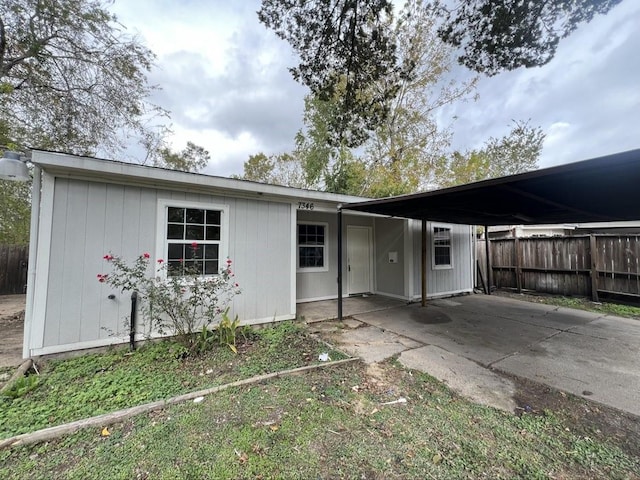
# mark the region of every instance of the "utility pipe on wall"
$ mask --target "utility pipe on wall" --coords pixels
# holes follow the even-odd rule
[[[137,304],[138,294],[135,290],[131,295],[131,305],[130,328],[130,337],[129,342],[131,351],[134,351],[136,347],[135,344],[136,319],[137,315]]]

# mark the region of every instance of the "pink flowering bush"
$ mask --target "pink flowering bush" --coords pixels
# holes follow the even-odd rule
[[[143,319],[149,323],[152,329],[161,334],[176,335],[183,344],[192,350],[197,342],[197,334],[210,327],[214,327],[219,324],[233,297],[241,292],[232,272],[232,261],[228,259],[217,275],[203,276],[200,270],[184,268],[181,275],[169,275],[167,263],[163,259],[159,259],[152,265],[149,253],[143,253],[130,264],[119,256],[109,253],[102,258],[112,266],[111,272],[97,275],[98,281],[122,291],[136,291],[142,300],[140,309]],[[194,250],[198,247],[197,243],[191,246]]]

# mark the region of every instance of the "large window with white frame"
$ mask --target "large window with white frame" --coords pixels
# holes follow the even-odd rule
[[[328,235],[328,224],[317,222],[306,222],[297,224],[297,268],[301,271],[328,271],[328,247],[327,243]]]
[[[432,269],[448,269],[453,267],[452,250],[452,229],[450,225],[442,225],[436,224],[432,226]]]
[[[226,207],[215,205],[165,201],[161,201],[162,227],[159,231],[163,232],[162,241],[159,252],[163,252],[160,257],[167,263],[167,274],[175,276],[184,275],[186,271],[192,272],[206,276],[218,274],[226,254],[225,219]]]

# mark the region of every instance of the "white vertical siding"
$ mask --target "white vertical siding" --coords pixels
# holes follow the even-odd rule
[[[401,297],[405,297],[405,287],[404,283],[405,275],[404,227],[406,220],[383,218],[375,218],[375,257],[376,279],[377,280],[376,291],[378,293]],[[396,251],[398,255],[398,262],[393,264],[389,263],[389,252]]]
[[[427,297],[473,291],[473,278],[470,259],[472,254],[471,245],[472,240],[470,226],[453,224],[448,225],[452,228],[452,253],[453,269],[433,269],[431,260],[432,250],[432,223],[427,221]],[[421,222],[415,220],[410,222],[413,235],[413,262],[414,274],[413,297],[419,297],[421,290]]]
[[[158,233],[156,224],[158,199],[168,199],[229,205],[229,252],[237,280],[243,291],[232,303],[232,314],[238,314],[241,320],[248,322],[295,317],[291,303],[291,253],[291,205],[286,203],[239,199],[213,195],[188,193],[56,178],[53,197],[53,211],[46,308],[34,313],[34,325],[44,328],[41,339],[30,339],[31,354],[41,354],[121,341],[126,334],[124,324],[130,312],[130,294],[111,290],[108,286],[97,281],[96,274],[110,272],[110,265],[101,258],[109,251],[131,261],[144,252],[150,253],[153,259],[158,256],[155,247]],[[106,298],[113,293],[116,300]]]

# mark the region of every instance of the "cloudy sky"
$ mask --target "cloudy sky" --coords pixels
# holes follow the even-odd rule
[[[287,67],[295,65],[296,60],[288,45],[259,23],[256,14],[261,1],[195,0],[116,0],[112,9],[129,32],[139,35],[157,57],[157,67],[150,75],[150,82],[161,87],[152,101],[171,111],[174,149],[181,149],[190,140],[209,149],[212,159],[204,173],[225,176],[242,173],[242,165],[249,155],[259,152],[270,154],[292,150],[294,134],[302,127],[303,99],[306,89],[292,80]],[[455,117],[453,147],[463,150],[481,146],[487,138],[505,136],[512,120],[527,120],[543,129],[547,135],[540,163],[541,168],[640,147],[640,1],[624,0],[605,16],[600,16],[561,42],[555,58],[544,67],[504,73],[494,77],[481,79],[478,85],[479,100],[452,105],[440,112],[440,118],[448,123]],[[471,73],[458,66],[453,73],[459,79],[469,78]]]

